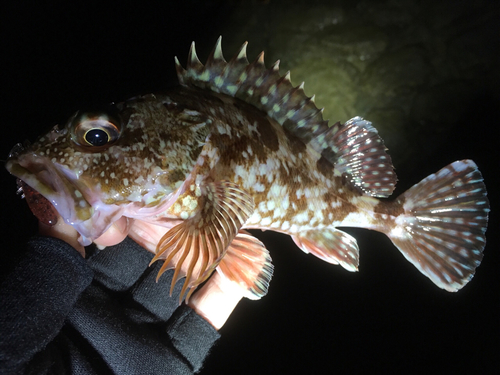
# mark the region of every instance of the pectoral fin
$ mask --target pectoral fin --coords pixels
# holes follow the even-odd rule
[[[268,251],[262,243],[262,242],[245,231],[241,231],[229,246],[225,255],[219,264],[217,271],[230,280],[236,283],[246,291],[244,295],[248,299],[257,300],[267,294],[269,284],[272,277],[274,267],[271,262],[271,258]]]
[[[175,267],[175,271],[171,286],[171,293],[176,282],[182,277],[186,277],[180,296],[181,301],[188,287],[191,291],[186,295],[187,300],[197,286],[208,278],[224,256],[229,245],[237,235],[239,230],[253,212],[253,198],[235,184],[227,181],[209,182],[202,189],[202,194],[199,198],[197,212],[192,216],[170,230],[165,234],[158,244],[155,256],[152,262],[165,257],[165,261],[159,272],[157,279],[167,270]]]
[[[306,253],[310,253],[329,263],[335,264],[339,264],[349,271],[357,271],[359,263],[359,249],[356,240],[348,234],[342,231],[334,229],[326,229],[319,231],[309,231],[299,235],[292,237],[297,246]]]

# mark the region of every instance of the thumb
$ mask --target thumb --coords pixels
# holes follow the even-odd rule
[[[111,227],[97,239],[93,241],[98,247],[102,248],[115,245],[123,241],[128,234],[132,220],[126,217],[121,217],[120,219],[113,223]]]

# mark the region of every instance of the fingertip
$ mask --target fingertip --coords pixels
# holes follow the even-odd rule
[[[113,223],[111,227],[107,231],[94,241],[96,245],[102,248],[115,245],[123,241],[127,237],[131,224],[132,220],[126,217],[121,217],[120,219]]]
[[[85,250],[83,246],[79,243],[78,239],[79,235],[75,228],[68,224],[59,216],[55,225],[49,225],[42,223],[44,222],[39,221],[39,234],[45,236],[52,237],[60,239],[64,241],[73,247],[85,258]]]

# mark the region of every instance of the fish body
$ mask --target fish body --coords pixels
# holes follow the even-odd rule
[[[7,170],[47,199],[64,219],[78,230],[85,245],[97,238],[115,221],[124,216],[170,227],[158,245],[155,259],[165,259],[161,272],[175,267],[174,282],[185,276],[183,294],[188,288],[192,291],[216,269],[246,290],[249,298],[259,298],[266,293],[273,269],[268,251],[262,243],[243,229],[250,228],[278,231],[290,235],[302,250],[354,272],[359,266],[359,250],[355,239],[337,228],[344,226],[362,227],[385,233],[409,261],[441,288],[455,292],[468,282],[482,259],[489,206],[480,172],[471,160],[457,161],[428,177],[394,200],[379,200],[392,194],[397,178],[382,140],[371,123],[359,117],[329,126],[311,98],[306,96],[302,86],[292,87],[289,74],[280,76],[277,63],[268,69],[264,66],[263,53],[251,65],[246,58],[245,45],[228,63],[223,58],[219,39],[206,64],[201,64],[192,45],[185,70],[176,59],[180,87],[163,94],[142,96],[111,106],[106,112],[76,113],[63,129],[56,128],[27,148],[17,147],[7,162]],[[188,264],[187,270],[181,270],[182,264]]]

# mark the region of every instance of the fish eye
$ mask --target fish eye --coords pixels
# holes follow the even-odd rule
[[[101,151],[103,148],[111,146],[120,136],[120,122],[103,113],[91,114],[93,113],[78,113],[70,120],[71,133],[72,139],[77,145],[95,149],[95,151]]]
[[[94,128],[87,131],[84,136],[84,140],[89,144],[93,146],[102,146],[106,144],[110,141],[110,136],[105,130],[98,128]]]

